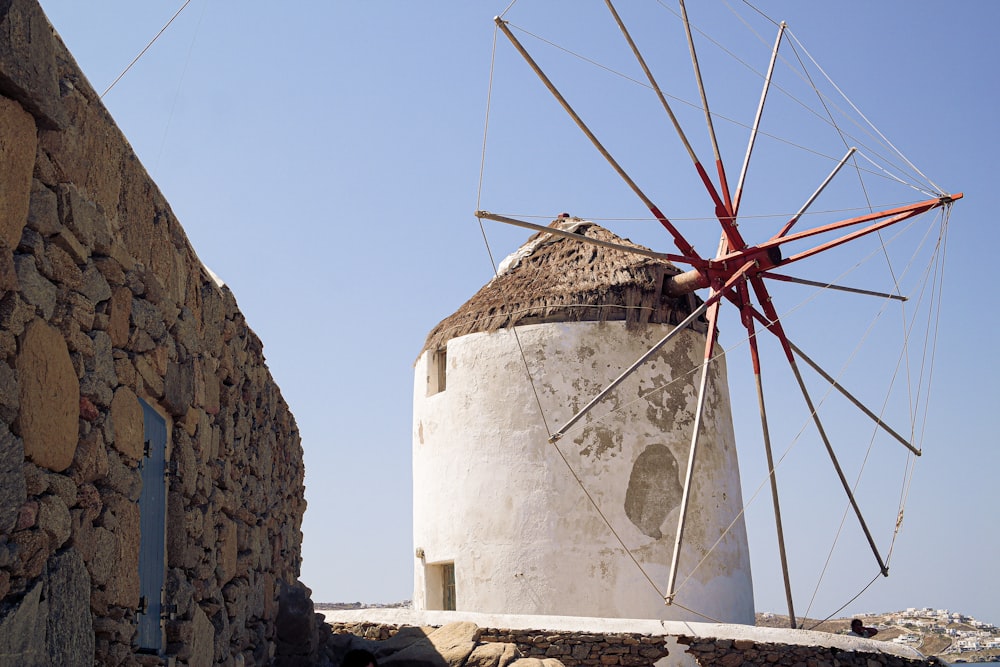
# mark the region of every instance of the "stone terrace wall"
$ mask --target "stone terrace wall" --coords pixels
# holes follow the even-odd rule
[[[491,628],[482,628],[478,636],[479,643],[510,643],[516,646],[522,657],[542,660],[556,659],[566,667],[603,666],[651,667],[659,660],[680,650],[688,655],[692,665],[731,667],[777,666],[798,667],[926,667],[943,664],[935,658],[909,659],[887,653],[842,650],[834,647],[767,643],[748,640],[695,637],[679,635],[654,635],[635,633],[601,633]],[[384,641],[394,636],[407,626],[368,622],[337,622],[328,624],[333,635],[326,641],[330,646],[343,645],[342,635],[351,635],[371,641]]]
[[[277,651],[279,599],[283,584],[296,585],[300,567],[301,522],[305,507],[302,451],[296,424],[265,364],[260,341],[248,327],[230,291],[211,280],[167,204],[34,0],[0,0],[0,664],[118,665],[161,664],[170,655],[181,664],[266,664]],[[143,414],[137,397],[142,397],[167,419],[166,650],[158,657],[137,654],[135,613],[139,606],[140,462],[143,457]]]

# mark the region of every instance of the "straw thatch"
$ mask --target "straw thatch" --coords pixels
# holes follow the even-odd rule
[[[478,332],[490,332],[513,326],[554,322],[585,321],[624,321],[629,329],[636,329],[648,323],[678,324],[701,303],[693,294],[675,299],[663,293],[664,279],[681,272],[670,263],[644,256],[598,246],[539,231],[501,264],[496,276],[453,314],[438,324],[429,334],[422,351],[442,348],[450,339]],[[559,218],[549,225],[592,238],[637,248],[643,248],[593,223],[573,218]],[[694,328],[704,332],[707,324],[701,319]]]

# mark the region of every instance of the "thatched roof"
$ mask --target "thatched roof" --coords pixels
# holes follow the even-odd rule
[[[675,298],[666,296],[663,291],[664,279],[681,271],[667,261],[593,245],[540,231],[501,263],[496,276],[453,314],[438,324],[428,335],[423,350],[441,348],[450,339],[477,332],[489,332],[518,325],[574,321],[624,321],[629,328],[638,328],[648,323],[678,324],[701,303],[694,295]],[[548,225],[599,240],[639,248],[643,247],[621,238],[596,224],[574,218],[560,217]],[[695,329],[706,330],[702,320]]]

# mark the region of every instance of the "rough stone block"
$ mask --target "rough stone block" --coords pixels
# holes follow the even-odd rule
[[[48,603],[42,599],[43,585],[40,581],[31,587],[14,609],[0,619],[0,656],[16,656],[17,662],[8,662],[9,665],[21,665],[25,667],[44,666],[50,664],[46,652],[45,638]]]
[[[514,644],[506,643],[479,644],[472,652],[465,663],[465,667],[506,667],[523,656]]]
[[[182,428],[176,428],[175,433],[172,457],[177,463],[177,475],[184,495],[191,498],[196,492],[199,468],[191,439]]]
[[[77,443],[80,392],[78,380],[70,358],[66,343],[56,330],[43,322],[36,320],[27,327],[16,365],[20,383],[20,412],[18,423],[27,458],[39,465],[58,472],[65,470],[72,463]]]
[[[179,418],[184,416],[194,400],[195,378],[193,360],[183,363],[168,363],[166,371],[163,402],[172,415]]]
[[[24,450],[21,440],[12,434],[5,425],[0,425],[0,534],[9,534],[13,529],[17,520],[19,509],[26,499],[26,484],[23,470]],[[6,365],[0,363],[0,368]]]
[[[118,526],[114,533],[117,544],[116,561],[114,575],[108,579],[106,588],[111,597],[112,603],[122,607],[136,608],[139,600],[139,564],[140,520],[138,504],[121,496],[115,494],[104,498],[106,511],[110,510],[117,520]]]
[[[44,251],[45,247],[45,240],[39,233],[28,227],[25,227],[17,244],[13,249],[19,253],[32,255],[38,263],[38,269],[44,273],[49,273],[49,268],[45,266],[46,259]]]
[[[174,568],[191,568],[197,564],[199,555],[193,547],[193,542],[188,539],[187,527],[188,523],[182,494],[176,491],[169,491],[167,498],[167,550],[168,566]],[[196,509],[191,511],[200,511]]]
[[[193,626],[193,636],[191,642],[191,657],[187,664],[191,667],[210,667],[214,663],[215,627],[199,605],[194,605],[194,617],[190,620]]]
[[[59,219],[57,195],[36,178],[32,183],[27,222],[27,226],[36,231],[43,237],[51,236],[60,231],[62,227]],[[9,246],[15,247],[16,243]]]
[[[22,295],[25,301],[39,309],[44,320],[51,320],[55,309],[58,288],[38,271],[35,257],[28,255],[15,255],[14,260],[15,268]]]
[[[24,465],[23,471],[25,477],[27,496],[38,496],[44,493],[48,488],[48,477],[41,468],[33,464],[29,463]]]
[[[182,360],[188,356],[198,356],[201,351],[201,339],[197,324],[194,320],[192,312],[185,307],[180,310],[180,315],[171,328],[171,333],[180,348],[186,353]]]
[[[60,302],[56,309],[55,316],[52,323],[64,329],[59,323],[72,320],[82,331],[91,331],[95,314],[94,304],[84,296],[76,292],[63,292],[60,296]]]
[[[37,2],[29,0],[16,0],[7,3],[0,15],[0,93],[19,101],[24,108],[37,118],[41,126],[51,129],[60,129],[66,126],[68,118],[65,109],[61,106],[57,60],[58,44],[53,30]]]
[[[8,293],[0,299],[0,330],[18,337],[23,333],[25,325],[35,317],[35,308],[27,303],[16,293]]]
[[[38,501],[34,499],[26,500],[18,509],[17,516],[14,528],[15,531],[22,531],[36,526],[39,507]]]
[[[0,242],[0,293],[5,292],[17,292],[20,288],[13,256],[11,249],[5,246],[3,242]]]
[[[62,184],[59,188],[59,198],[61,218],[66,227],[71,230],[79,242],[90,252],[104,254],[111,244],[111,233],[110,224],[94,202],[87,199],[76,184]]]
[[[72,232],[66,228],[60,228],[59,233],[53,237],[53,243],[64,250],[76,263],[82,265],[86,263],[90,255],[88,249],[83,246]]]
[[[93,263],[98,269],[112,288],[122,287],[125,283],[125,273],[120,262],[112,257],[98,256],[93,258]]]
[[[192,407],[187,410],[184,417],[178,424],[183,427],[185,433],[192,438],[196,435],[199,422],[202,411],[196,408]],[[0,368],[0,372],[2,372],[2,368]],[[0,400],[0,404],[2,404],[2,400]]]
[[[95,652],[95,639],[89,602],[91,585],[87,570],[80,555],[72,548],[54,557],[48,563],[48,575],[46,583],[48,601],[54,602],[50,606],[46,624],[46,651],[50,664],[71,667],[89,667],[94,664]]]
[[[48,273],[47,277],[51,280],[72,290],[79,290],[83,284],[83,273],[77,265],[72,256],[56,243],[48,243],[45,247]]]
[[[106,477],[109,471],[109,465],[103,436],[101,430],[95,429],[79,440],[70,475],[78,483],[92,482]]]
[[[743,656],[739,653],[728,653],[721,658],[718,662],[722,667],[739,667],[743,662]]]
[[[109,407],[113,390],[119,384],[115,368],[113,352],[110,336],[104,331],[91,331],[89,337],[92,341],[93,354],[85,360],[86,373],[82,384],[89,383],[99,388],[97,392],[102,399],[98,404],[102,407]]]
[[[78,489],[76,506],[84,512],[85,519],[92,522],[99,516],[103,506],[103,502],[97,489],[93,484],[86,483],[80,485]]]
[[[19,407],[19,393],[17,377],[14,369],[4,362],[0,362],[0,420],[6,424],[12,423],[17,415]]]
[[[64,337],[68,348],[71,353],[77,353],[76,355],[81,361],[85,358],[93,356],[94,350],[92,339],[81,330],[79,324],[73,320],[64,320],[60,325],[60,330]],[[98,386],[81,386],[81,393],[93,397],[103,393],[107,393],[107,400],[110,400],[110,390],[103,392]],[[76,371],[79,377],[80,363],[75,363]],[[83,385],[91,385],[91,382],[84,382]],[[101,404],[106,405],[106,401],[101,401]]]
[[[137,501],[141,493],[142,487],[141,475],[135,466],[138,462],[122,458],[114,449],[108,449],[107,453],[108,463],[108,474],[106,478],[106,488],[101,492],[112,491],[119,494],[132,501]]]
[[[71,526],[69,509],[60,497],[53,495],[46,495],[41,498],[37,524],[39,529],[43,531],[49,538],[49,548],[53,551],[58,550],[69,539]]]
[[[269,619],[275,619],[279,608],[278,597],[278,587],[274,575],[269,571],[264,571],[258,574],[257,582],[264,601],[263,613],[263,617]]]
[[[27,220],[31,197],[32,175],[37,143],[37,135],[34,119],[17,102],[0,96],[0,164],[4,165],[0,172],[0,240],[9,248],[16,248]]]
[[[134,364],[137,373],[142,382],[144,389],[152,396],[158,399],[163,397],[164,389],[164,382],[163,378],[156,370],[149,355],[136,356]]]
[[[132,293],[128,288],[121,286],[113,290],[110,303],[108,333],[111,337],[112,345],[117,348],[122,348],[127,344],[129,337],[129,322],[131,314],[132,300]]]
[[[71,478],[64,474],[47,472],[45,475],[49,492],[57,496],[64,502],[67,507],[72,507],[76,505],[78,492],[77,485]]]
[[[218,555],[218,573],[220,582],[225,583],[229,581],[235,576],[237,569],[237,532],[235,522],[229,519],[222,518],[217,551]]]
[[[86,562],[87,568],[95,584],[102,585],[106,584],[114,571],[118,547],[117,541],[113,533],[100,525],[91,530],[92,540],[87,543],[92,545],[93,550]]]
[[[144,429],[143,410],[134,392],[127,387],[122,386],[117,389],[111,402],[111,415],[114,431],[114,447],[120,452],[133,460],[141,460],[143,453]]]
[[[92,303],[97,304],[111,298],[112,292],[110,285],[96,266],[89,265],[83,273],[81,280],[80,292],[88,298]]]
[[[32,528],[28,530],[19,530],[11,535],[10,542],[16,545],[18,549],[17,558],[11,569],[11,574],[29,579],[34,579],[42,573],[47,559],[50,554],[49,549],[49,539],[44,533],[37,529]]]
[[[404,665],[414,661],[442,667],[464,664],[477,644],[479,636],[479,627],[470,622],[458,622],[445,625],[430,633],[426,639],[415,642],[401,651],[389,657],[380,664],[388,666],[395,664]]]
[[[120,384],[131,387],[138,386],[139,377],[134,366],[127,356],[120,358],[115,355],[114,363],[116,376],[118,377]],[[117,355],[117,351],[113,354]]]
[[[219,609],[216,613],[211,616],[210,621],[215,629],[214,642],[214,653],[217,659],[221,659],[224,656],[229,656],[230,652],[230,642],[233,630],[226,613],[224,609]]]

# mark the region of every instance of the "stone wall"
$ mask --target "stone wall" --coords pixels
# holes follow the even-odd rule
[[[304,498],[302,452],[296,424],[265,364],[260,341],[249,328],[229,289],[215,283],[199,260],[172,212],[34,0],[0,0],[0,451],[0,665],[161,664],[171,655],[180,664],[265,664],[275,655],[280,587],[298,583]],[[167,428],[165,644],[160,656],[141,655],[134,646],[139,603],[140,466],[144,451],[141,397],[166,419]]]
[[[863,651],[813,644],[789,644],[739,639],[618,632],[609,633],[491,628],[481,628],[471,635],[479,646],[491,644],[511,644],[518,650],[508,653],[477,651],[481,654],[506,655],[506,659],[476,667],[511,667],[518,659],[529,658],[536,662],[522,663],[528,667],[554,667],[607,666],[650,667],[667,657],[669,665],[740,667],[768,666],[809,667],[926,667],[943,664],[935,658],[916,659],[876,650]],[[366,648],[378,656],[381,664],[405,664],[410,667],[416,666],[412,659],[397,662],[392,655],[407,645],[398,639],[432,636],[433,628],[421,628],[417,634],[414,627],[372,622],[335,622],[329,624],[331,635],[326,641],[329,659],[336,664],[337,657],[347,648]],[[431,658],[426,664],[441,667],[447,662]],[[466,656],[478,648],[469,646]],[[873,647],[881,642],[867,642]]]

